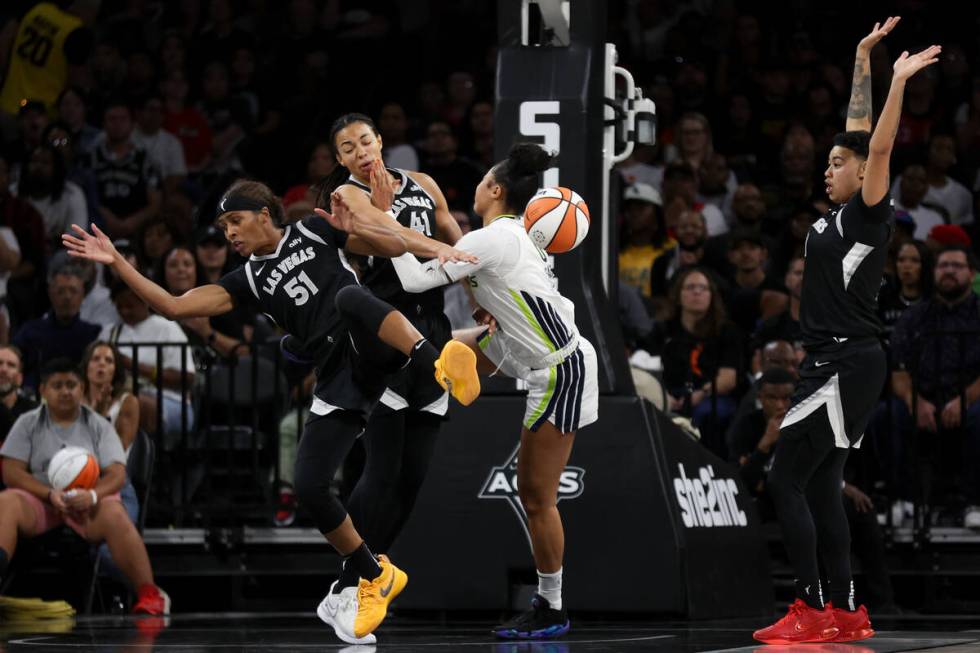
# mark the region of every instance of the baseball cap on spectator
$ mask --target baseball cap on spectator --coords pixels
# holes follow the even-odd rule
[[[210,243],[220,245],[224,245],[226,241],[223,232],[211,223],[202,227],[195,232],[193,240],[194,244],[198,246]]]
[[[900,227],[907,233],[914,233],[917,225],[914,219],[908,211],[902,210],[897,210],[895,213],[895,218],[896,226]]]
[[[768,247],[761,233],[755,230],[746,228],[735,228],[729,237],[729,245],[730,249],[736,249],[741,243],[750,243],[762,247]]]
[[[966,231],[960,225],[944,225],[935,225],[929,232],[927,237],[935,241],[941,245],[962,245],[968,247],[972,247],[972,240]]]
[[[641,183],[635,183],[624,190],[623,201],[640,201],[656,205],[657,206],[662,206],[662,199],[660,193],[653,187],[647,184]]]

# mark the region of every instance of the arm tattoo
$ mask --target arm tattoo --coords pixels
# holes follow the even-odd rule
[[[871,121],[871,85],[870,72],[867,58],[859,54],[856,58],[852,86],[852,91],[847,114],[848,119]]]

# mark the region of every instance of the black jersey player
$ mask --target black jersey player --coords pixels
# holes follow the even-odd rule
[[[347,503],[352,518],[373,551],[387,552],[406,521],[423,482],[448,403],[446,392],[430,374],[419,374],[418,368],[408,367],[390,376],[378,408],[373,412],[361,440],[365,448],[365,467]],[[339,117],[332,125],[330,143],[339,166],[320,186],[318,205],[336,189],[354,207],[371,204],[387,213],[404,227],[453,246],[462,234],[438,185],[428,175],[414,171],[385,168],[382,157],[383,140],[370,117],[355,112]],[[445,314],[442,288],[419,293],[405,292],[389,258],[359,257],[355,262],[362,282],[373,294],[401,311],[436,348],[451,340],[451,326]],[[346,566],[333,592],[358,583],[356,571]]]
[[[282,206],[267,186],[253,181],[235,182],[220,200],[216,223],[237,252],[248,257],[246,263],[213,284],[204,285],[176,298],[131,267],[96,226],[93,236],[78,228],[75,235],[62,237],[70,254],[111,265],[119,277],[158,312],[171,319],[222,314],[244,304],[270,315],[296,342],[294,349],[312,355],[317,371],[315,397],[297,455],[295,475],[297,494],[326,538],[359,572],[362,581],[343,596],[328,594],[318,608],[318,614],[345,642],[374,643],[373,631],[383,621],[388,604],[407,583],[407,576],[383,556],[374,557],[354,527],[348,514],[329,489],[331,481],[385,387],[385,376],[408,364],[437,373],[461,402],[469,404],[480,391],[473,354],[464,344],[451,340],[440,354],[403,315],[359,285],[344,252],[395,257],[409,251],[423,256],[472,260],[470,256],[392,223],[388,217],[373,208],[350,209],[337,194],[332,198],[331,213],[309,217],[290,225],[282,225]]]
[[[894,27],[898,19],[890,19],[882,26],[877,25],[859,46],[846,131],[835,136],[825,175],[826,191],[834,206],[810,227],[806,240],[800,319],[806,355],[791,406],[784,418],[767,484],[781,522],[787,551],[796,574],[797,598],[783,619],[753,634],[757,640],[772,644],[825,641],[853,641],[874,635],[865,607],[855,608],[850,567],[850,535],[842,503],[843,469],[850,448],[858,447],[885,380],[886,358],[879,341],[881,329],[876,310],[888,245],[895,223],[889,195],[889,161],[898,126],[906,79],[935,61],[941,49],[937,45],[911,56],[905,51],[896,61],[887,99],[873,134],[869,134],[871,113],[867,61],[871,47]],[[828,581],[822,586],[818,569],[818,545]]]

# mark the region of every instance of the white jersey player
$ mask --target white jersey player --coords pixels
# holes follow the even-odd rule
[[[538,174],[551,165],[551,156],[535,144],[518,144],[511,151],[507,159],[490,169],[475,191],[474,211],[483,218],[484,228],[465,234],[455,246],[478,257],[478,262],[441,264],[436,260],[420,263],[413,255],[392,259],[405,290],[418,292],[467,278],[486,326],[454,333],[454,337],[476,350],[481,372],[499,371],[527,382],[528,395],[517,465],[520,500],[526,512],[540,585],[530,610],[495,628],[497,637],[515,639],[538,639],[562,636],[570,627],[561,597],[561,571],[564,537],[556,505],[559,478],[569,458],[576,429],[598,420],[597,354],[591,344],[579,334],[574,321],[574,304],[559,293],[545,253],[533,244],[524,229],[520,213],[537,188]]]

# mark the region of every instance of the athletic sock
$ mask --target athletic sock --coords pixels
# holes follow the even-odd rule
[[[797,597],[802,600],[810,607],[819,610],[823,610],[824,604],[821,589],[819,581],[803,581],[796,578],[795,583]]]
[[[342,570],[338,578],[338,581],[334,587],[333,593],[339,593],[344,589],[358,585],[360,577],[359,573],[355,569],[349,558],[345,558],[342,565]]]
[[[434,371],[435,363],[439,357],[439,352],[427,339],[422,338],[414,345],[410,354],[409,353],[410,364],[422,366],[422,370],[432,374]]]
[[[351,572],[356,574],[360,578],[372,580],[378,577],[382,572],[379,563],[365,543],[363,541],[360,546],[344,558],[344,572],[349,568]]]
[[[544,573],[537,570],[538,580],[538,594],[547,601],[552,609],[558,610],[562,610],[562,598],[561,594],[562,580],[562,567],[554,573]]]
[[[848,583],[838,584],[828,583],[828,597],[834,608],[852,611],[856,609],[854,602],[853,579]]]

